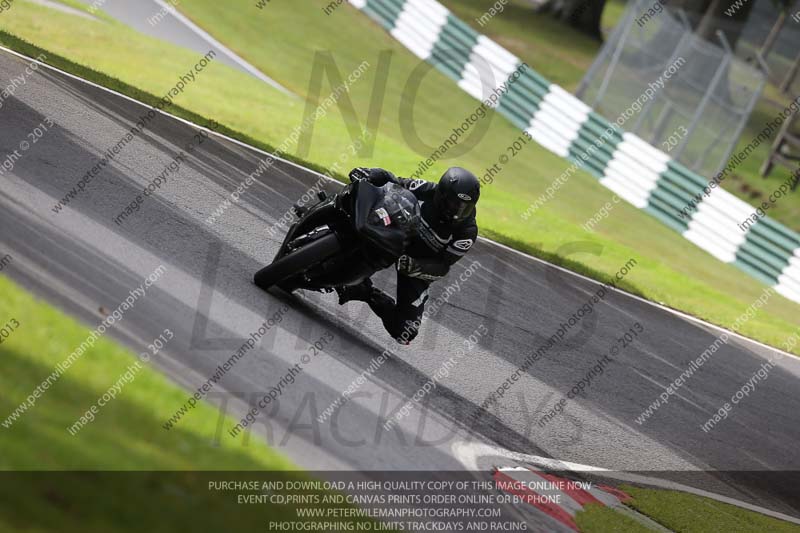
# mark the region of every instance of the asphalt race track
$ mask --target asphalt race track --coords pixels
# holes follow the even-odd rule
[[[251,281],[254,272],[273,257],[285,230],[268,231],[320,177],[289,163],[277,162],[211,225],[206,220],[255,169],[265,154],[215,136],[203,142],[158,191],[120,225],[113,221],[193,138],[197,128],[161,114],[58,214],[51,209],[148,110],[142,105],[42,67],[0,110],[0,155],[11,154],[46,116],[56,123],[0,177],[0,251],[15,258],[6,271],[18,282],[94,327],[102,318],[99,309],[115,309],[134,287],[163,263],[167,272],[114,330],[113,335],[138,351],[168,327],[176,336],[155,365],[189,391],[197,390],[264,321],[288,303],[285,317],[206,397],[238,420],[323,338],[331,338],[321,355],[312,358],[254,425],[255,432],[305,468],[320,470],[463,470],[465,443],[483,443],[511,452],[674,479],[689,471],[708,472],[692,478],[693,484],[800,517],[800,504],[752,475],[734,482],[720,471],[800,471],[800,362],[784,357],[765,382],[708,434],[699,428],[776,352],[749,341],[733,337],[642,426],[634,421],[720,332],[619,292],[612,292],[523,375],[489,411],[475,411],[518,365],[596,292],[598,284],[483,240],[431,293],[433,299],[474,261],[481,263],[407,348],[394,344],[363,303],[339,307],[334,295],[305,294],[295,299],[258,290]],[[387,432],[382,424],[452,356],[465,347],[464,339],[484,327],[488,331],[409,415]],[[564,412],[542,427],[536,423],[638,322],[644,329],[575,400],[567,400]],[[393,353],[334,417],[320,423],[318,417],[387,347]],[[0,51],[0,80],[23,74],[27,61]],[[481,458],[480,466],[515,464],[501,454]],[[245,445],[256,435],[232,437],[222,428],[208,440],[237,438]],[[603,253],[583,243],[572,243],[575,253]],[[392,288],[392,274],[386,271],[377,284]]]

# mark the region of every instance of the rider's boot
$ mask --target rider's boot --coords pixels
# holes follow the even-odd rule
[[[372,295],[374,288],[371,280],[368,278],[356,285],[352,285],[336,287],[335,289],[339,297],[339,305],[343,305],[350,301],[361,301],[368,302]]]

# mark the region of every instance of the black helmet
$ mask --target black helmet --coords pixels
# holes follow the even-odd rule
[[[480,195],[480,183],[476,176],[464,168],[456,167],[451,167],[444,174],[440,180],[435,192],[434,202],[443,220],[454,222],[460,222],[474,215],[476,205]]]

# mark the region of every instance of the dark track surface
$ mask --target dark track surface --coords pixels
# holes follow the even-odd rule
[[[336,337],[281,396],[278,409],[259,419],[256,430],[300,465],[313,469],[396,470],[463,469],[451,446],[469,439],[517,452],[607,468],[644,471],[800,470],[800,362],[789,357],[709,435],[699,429],[774,352],[745,340],[732,339],[643,426],[633,420],[686,368],[686,361],[695,358],[712,343],[719,332],[623,294],[612,292],[580,326],[530,368],[499,403],[472,424],[469,415],[522,361],[532,348],[555,332],[598,288],[595,283],[483,241],[431,293],[435,296],[473,260],[483,266],[424,328],[420,338],[408,348],[394,344],[362,303],[339,308],[333,296],[304,295],[294,301],[258,291],[251,283],[252,273],[271,259],[284,232],[267,239],[267,230],[319,177],[284,162],[273,167],[211,226],[204,221],[257,166],[262,154],[217,137],[205,142],[169,181],[120,227],[112,221],[194,136],[195,128],[161,115],[59,215],[50,209],[147,110],[143,106],[43,68],[0,109],[0,153],[4,158],[47,116],[57,125],[23,155],[12,171],[0,177],[0,256],[9,252],[16,261],[5,271],[26,287],[93,326],[100,322],[99,308],[113,309],[161,263],[168,272],[128,314],[113,334],[137,350],[169,326],[177,336],[156,366],[191,391],[201,385],[262,321],[286,302],[291,306],[285,320],[226,376],[211,399],[239,419],[253,396],[260,397],[327,331]],[[482,323],[492,332],[428,395],[426,408],[413,411],[394,431],[381,429],[387,415],[413,395]],[[568,402],[565,413],[540,429],[535,423],[638,321],[646,329],[578,399]],[[359,394],[329,423],[314,420],[386,347],[395,353],[359,390]],[[700,485],[798,517],[800,511],[748,486],[726,486],[709,473]],[[0,81],[22,73],[26,62],[0,51]],[[203,303],[203,280],[214,289]],[[388,272],[377,283],[394,286]],[[499,459],[487,461],[500,465],[514,461]]]

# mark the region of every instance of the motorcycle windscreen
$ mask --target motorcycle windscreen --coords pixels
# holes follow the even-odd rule
[[[393,223],[388,211],[384,206],[384,201],[386,196],[384,188],[374,186],[367,182],[359,182],[353,217],[356,230],[365,243],[372,249],[381,253],[389,264],[402,255],[405,249],[407,238],[406,230]]]

